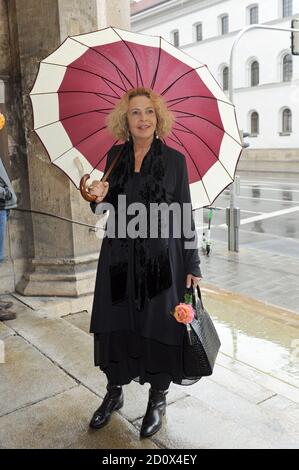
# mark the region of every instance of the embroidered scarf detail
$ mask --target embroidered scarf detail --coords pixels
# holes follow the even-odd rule
[[[129,179],[133,177],[135,164],[132,141],[126,142],[123,153],[113,171],[109,180],[110,189],[109,202],[113,204],[115,211],[117,228],[118,210],[118,194],[125,194],[127,198],[127,207],[130,202],[142,202],[147,210],[147,238],[138,237],[134,239],[120,238],[109,239],[110,251],[110,275],[112,302],[119,302],[126,299],[128,283],[128,270],[129,256],[133,256],[134,266],[135,305],[137,310],[141,311],[144,307],[147,300],[152,298],[165,289],[169,288],[172,283],[171,269],[169,259],[169,253],[168,238],[161,238],[161,216],[159,212],[158,227],[158,238],[150,238],[150,204],[167,202],[166,191],[164,185],[164,169],[162,151],[162,142],[158,139],[154,138],[150,149],[142,163],[140,178],[140,183],[137,200],[131,201],[128,186]],[[127,216],[127,222],[132,216]]]

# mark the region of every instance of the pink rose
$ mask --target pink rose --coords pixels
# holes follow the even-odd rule
[[[181,303],[175,307],[174,312],[174,316],[177,321],[181,323],[187,324],[192,322],[194,318],[194,310],[191,304]]]

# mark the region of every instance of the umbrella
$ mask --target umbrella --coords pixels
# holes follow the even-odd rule
[[[53,164],[62,169],[79,189],[82,175],[90,174],[97,179],[102,179],[108,151],[113,144],[118,143],[108,132],[106,126],[106,117],[127,90],[140,86],[150,88],[162,95],[168,107],[175,116],[175,123],[171,132],[163,141],[184,154],[186,158],[193,208],[209,206],[223,190],[233,181],[237,164],[242,148],[234,107],[206,66],[167,42],[162,37],[139,34],[111,27],[97,31],[69,37],[52,53],[40,63],[36,79],[30,94],[33,110],[34,128],[46,149]]]

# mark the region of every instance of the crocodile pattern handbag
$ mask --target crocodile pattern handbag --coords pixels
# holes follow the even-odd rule
[[[201,293],[198,285],[195,290],[193,287],[185,291],[192,291],[192,305],[195,312],[195,316],[192,322],[187,325],[183,340],[183,370],[186,378],[194,379],[204,376],[208,376],[212,374],[216,358],[221,345],[220,340],[214,325],[208,313],[204,307],[202,301]]]

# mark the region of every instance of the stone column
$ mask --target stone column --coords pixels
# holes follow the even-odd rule
[[[18,26],[15,19],[15,11],[13,3],[5,0],[0,0],[0,59],[1,105],[6,117],[6,126],[1,132],[1,156],[13,186],[18,198],[19,208],[30,207],[27,160],[23,119],[23,111],[21,87],[19,51],[18,43],[14,40]],[[32,221],[29,214],[11,210],[10,214],[5,247],[5,259],[0,268],[0,294],[14,291],[16,283],[21,277],[27,265],[27,259],[33,255],[32,234]]]
[[[130,0],[97,0],[98,12],[98,29],[104,28],[108,26],[113,26],[128,30],[130,30]]]
[[[89,205],[82,197],[71,181],[58,168],[51,164],[47,155],[38,138],[32,130],[32,114],[29,96],[38,68],[38,63],[60,45],[66,36],[84,33],[98,29],[97,17],[110,14],[110,4],[126,5],[130,0],[107,1],[106,10],[103,14],[97,9],[102,6],[95,0],[9,0],[9,16],[14,18],[17,25],[12,40],[19,46],[14,54],[18,54],[20,67],[20,84],[22,95],[22,116],[25,130],[30,202],[30,209],[44,211],[95,225],[96,220],[90,210]],[[25,295],[77,296],[93,292],[95,271],[99,254],[100,241],[88,228],[45,216],[32,214],[32,241],[34,254],[29,260],[29,266],[15,290]],[[128,23],[127,13],[123,23],[121,13],[118,14],[116,26],[127,27]]]

